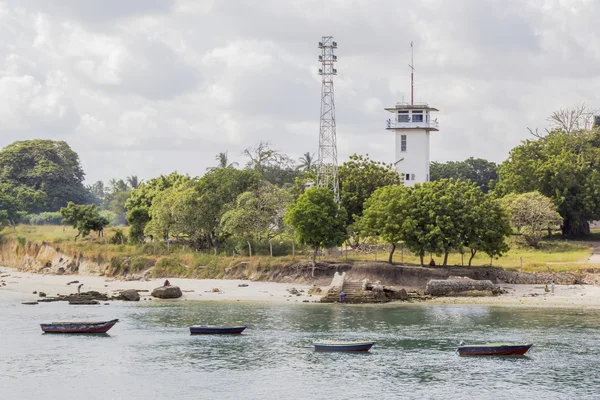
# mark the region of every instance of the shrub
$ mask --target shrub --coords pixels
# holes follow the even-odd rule
[[[155,278],[172,277],[185,277],[187,273],[187,269],[181,262],[178,258],[165,256],[158,259],[156,263],[152,272],[152,276]]]
[[[109,242],[112,244],[117,245],[121,245],[126,243],[127,239],[122,229],[116,229],[114,235],[110,238]]]

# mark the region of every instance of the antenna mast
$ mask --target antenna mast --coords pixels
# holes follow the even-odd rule
[[[323,36],[321,41],[318,46],[321,50],[321,54],[318,58],[321,63],[321,67],[318,74],[322,76],[321,102],[319,148],[318,155],[317,188],[325,187],[331,189],[334,195],[334,199],[339,205],[339,185],[338,176],[337,153],[336,126],[333,78],[337,73],[337,69],[333,68],[338,57],[333,53],[337,48],[337,43],[334,41],[332,36]]]
[[[414,105],[414,50],[413,43],[411,40],[411,63],[409,66],[411,69],[411,105]]]

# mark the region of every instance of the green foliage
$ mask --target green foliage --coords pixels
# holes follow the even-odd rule
[[[503,240],[511,233],[506,215],[491,195],[485,195],[475,183],[451,179],[443,179],[438,181],[415,185],[410,191],[405,203],[405,217],[401,228],[406,246],[420,257],[422,266],[424,255],[429,252],[444,256],[444,265],[446,265],[449,253],[456,249],[460,250],[464,246],[471,247],[471,260],[479,250],[487,253],[491,256],[500,255],[509,249]]]
[[[563,219],[562,231],[566,237],[582,237],[590,234],[588,221],[600,219],[600,129],[591,131],[576,131],[567,134],[561,131],[554,131],[539,140],[527,140],[512,150],[508,159],[498,168],[499,180],[496,191],[501,195],[538,191],[543,195],[549,197],[557,205],[559,213]]]
[[[114,235],[110,238],[109,242],[116,245],[119,244],[124,244],[127,242],[127,238],[122,229],[116,229]]]
[[[66,207],[62,207],[60,211],[63,218],[63,223],[67,224],[78,230],[78,233],[75,237],[75,241],[80,235],[87,236],[90,231],[101,231],[110,223],[107,219],[101,216],[95,204],[87,205],[77,205],[70,201]]]
[[[80,165],[78,156],[64,141],[40,140],[30,140],[28,141],[17,141],[0,150],[0,196],[8,196],[17,205],[17,209],[31,213],[37,213],[47,211],[56,211],[71,201],[83,203],[89,200],[89,195],[83,185],[84,173]]]
[[[166,256],[158,259],[152,271],[153,278],[160,278],[178,276],[186,276],[187,270],[179,258],[175,257]]]
[[[365,202],[378,188],[393,185],[397,185],[401,183],[400,177],[391,165],[369,159],[368,155],[364,156],[359,156],[355,154],[339,168],[340,190],[340,198],[341,206],[347,211],[347,217],[346,224],[350,226],[362,215]],[[355,238],[353,246],[357,244],[359,239]],[[352,232],[357,230],[351,228]]]
[[[29,214],[24,216],[21,220],[22,223],[33,225],[61,225],[63,218],[61,212],[44,212],[39,214]]]
[[[287,192],[267,182],[261,182],[254,190],[245,192],[238,196],[236,203],[229,211],[225,212],[221,220],[221,228],[222,232],[250,239],[255,239],[258,241],[269,240],[281,234],[284,230],[283,218],[287,207],[291,202],[291,195]]]
[[[497,171],[498,167],[495,163],[483,159],[471,157],[463,161],[452,161],[444,163],[432,162],[430,166],[430,173],[431,181],[436,181],[442,179],[458,179],[466,181],[470,180],[476,184],[485,193],[492,189],[498,179]]]
[[[256,171],[265,180],[279,187],[288,187],[293,185],[295,178],[299,176],[301,172],[295,167],[293,161],[286,155],[276,150],[272,149],[270,143],[261,141],[256,147],[248,148],[242,153],[250,159],[246,165],[246,169]]]
[[[162,175],[158,178],[154,178],[145,183],[141,183],[136,189],[132,191],[129,197],[125,202],[125,207],[127,210],[126,218],[131,227],[130,233],[130,237],[133,242],[139,242],[144,240],[144,232],[146,225],[151,219],[149,210],[152,204],[153,199],[161,192],[173,186],[177,186],[188,182],[193,181],[189,176],[179,174],[175,172],[167,176]]]
[[[316,259],[316,255],[319,249],[328,247],[341,245],[347,237],[346,222],[346,212],[344,208],[337,205],[334,200],[332,191],[324,188],[311,189],[302,194],[294,204],[288,208],[285,218],[285,222],[294,228],[295,234],[301,244],[305,244],[311,246],[314,250],[312,261],[314,266]]]
[[[365,203],[362,217],[357,222],[357,229],[365,236],[377,236],[393,246],[388,257],[391,265],[393,256],[397,243],[403,240],[404,234],[402,227],[408,211],[406,207],[407,198],[410,190],[401,185],[393,185],[384,187],[377,189]]]
[[[520,234],[521,233],[527,244],[533,247],[537,247],[545,230],[549,228],[560,224],[562,219],[551,199],[538,192],[530,192],[517,195],[513,194],[507,195],[503,200],[503,204],[510,217],[510,221]]]

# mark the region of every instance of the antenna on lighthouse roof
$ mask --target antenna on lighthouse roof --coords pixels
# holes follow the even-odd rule
[[[411,63],[409,66],[411,69],[411,105],[414,105],[414,48],[412,40],[411,42]]]

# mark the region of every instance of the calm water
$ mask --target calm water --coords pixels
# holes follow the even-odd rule
[[[108,306],[72,306],[56,303],[28,306],[19,304],[23,297],[0,291],[0,395],[5,399],[275,399],[390,399],[395,398],[440,399],[488,398],[499,399],[567,399],[600,398],[600,338],[598,326],[600,314],[596,311],[492,308],[479,306],[409,306],[387,307],[303,304],[270,305],[266,304],[180,302],[174,303],[112,303]],[[458,357],[453,351],[460,340],[471,341],[524,341],[536,344],[527,358],[480,358]],[[38,327],[40,322],[75,319],[110,319],[115,317],[122,319],[106,336],[43,335]],[[369,354],[314,353],[311,340],[316,339],[372,339],[378,341]],[[198,323],[248,324],[247,334],[231,337],[189,336],[187,326]]]

